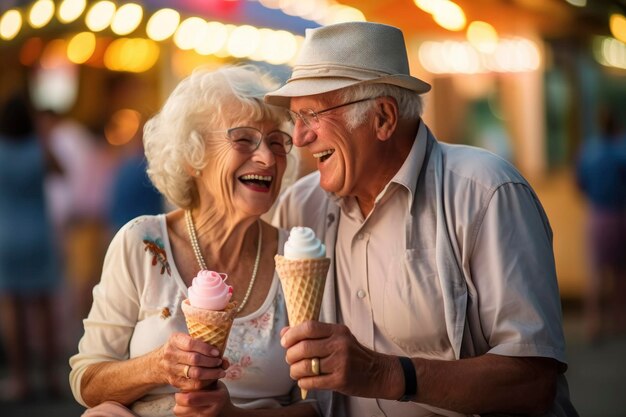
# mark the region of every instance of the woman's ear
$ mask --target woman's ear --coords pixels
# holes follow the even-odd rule
[[[379,140],[384,141],[388,140],[396,130],[398,122],[398,106],[395,98],[387,96],[376,98],[377,103],[376,122],[376,126],[377,136]]]
[[[201,175],[201,171],[193,168],[189,165],[186,165],[185,169],[184,169],[187,174],[191,177],[198,177]]]

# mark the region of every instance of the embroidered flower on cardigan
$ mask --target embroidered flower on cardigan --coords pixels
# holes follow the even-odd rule
[[[170,317],[171,317],[171,312],[169,308],[168,307],[164,307],[161,312],[160,318],[162,319],[166,319]]]
[[[171,274],[171,269],[169,264],[167,260],[167,256],[165,251],[164,246],[160,238],[153,239],[146,237],[148,238],[144,238],[143,242],[145,245],[144,251],[149,251],[152,255],[152,265],[157,265],[157,261],[161,266],[160,274],[163,275],[166,270],[169,277]]]

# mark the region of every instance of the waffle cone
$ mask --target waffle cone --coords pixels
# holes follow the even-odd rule
[[[236,313],[236,302],[230,302],[223,311],[215,311],[194,307],[190,304],[188,299],[185,299],[182,304],[182,308],[186,321],[189,333],[194,339],[198,339],[210,344],[219,350],[221,356],[223,355],[227,341]]]
[[[304,259],[288,259],[280,255],[275,255],[275,264],[283,290],[288,314],[289,325],[293,326],[309,320],[318,320],[323,296],[326,278],[330,262],[330,258]],[[301,388],[301,396],[304,400],[307,395],[307,390]]]
[[[323,296],[326,277],[330,263],[330,258],[304,259],[288,259],[280,255],[275,255],[275,264],[283,290],[287,307],[289,325],[294,326],[308,320],[318,320]]]

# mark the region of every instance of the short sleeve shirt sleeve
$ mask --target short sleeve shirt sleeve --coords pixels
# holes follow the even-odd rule
[[[471,276],[476,289],[478,309],[482,330],[490,348],[489,353],[514,356],[542,356],[551,357],[565,363],[565,347],[561,324],[561,309],[552,246],[552,234],[545,214],[534,194],[527,185],[518,183],[504,183],[494,192],[486,208],[483,219],[478,228],[470,265]]]

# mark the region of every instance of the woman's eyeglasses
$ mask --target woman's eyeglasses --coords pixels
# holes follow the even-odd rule
[[[310,108],[301,109],[301,110],[297,112],[290,110],[288,111],[291,118],[294,124],[295,124],[298,119],[302,121],[308,128],[315,130],[319,127],[319,115],[342,107],[366,101],[373,99],[374,98],[366,98],[364,99],[356,100],[351,102],[345,103],[321,110],[317,112]]]
[[[269,148],[275,155],[283,156],[288,154],[291,150],[293,146],[292,136],[282,131],[278,130],[270,132],[264,135],[261,131],[253,127],[235,127],[227,130],[227,138],[233,148],[239,152],[246,153],[251,153],[258,149],[264,137]]]

